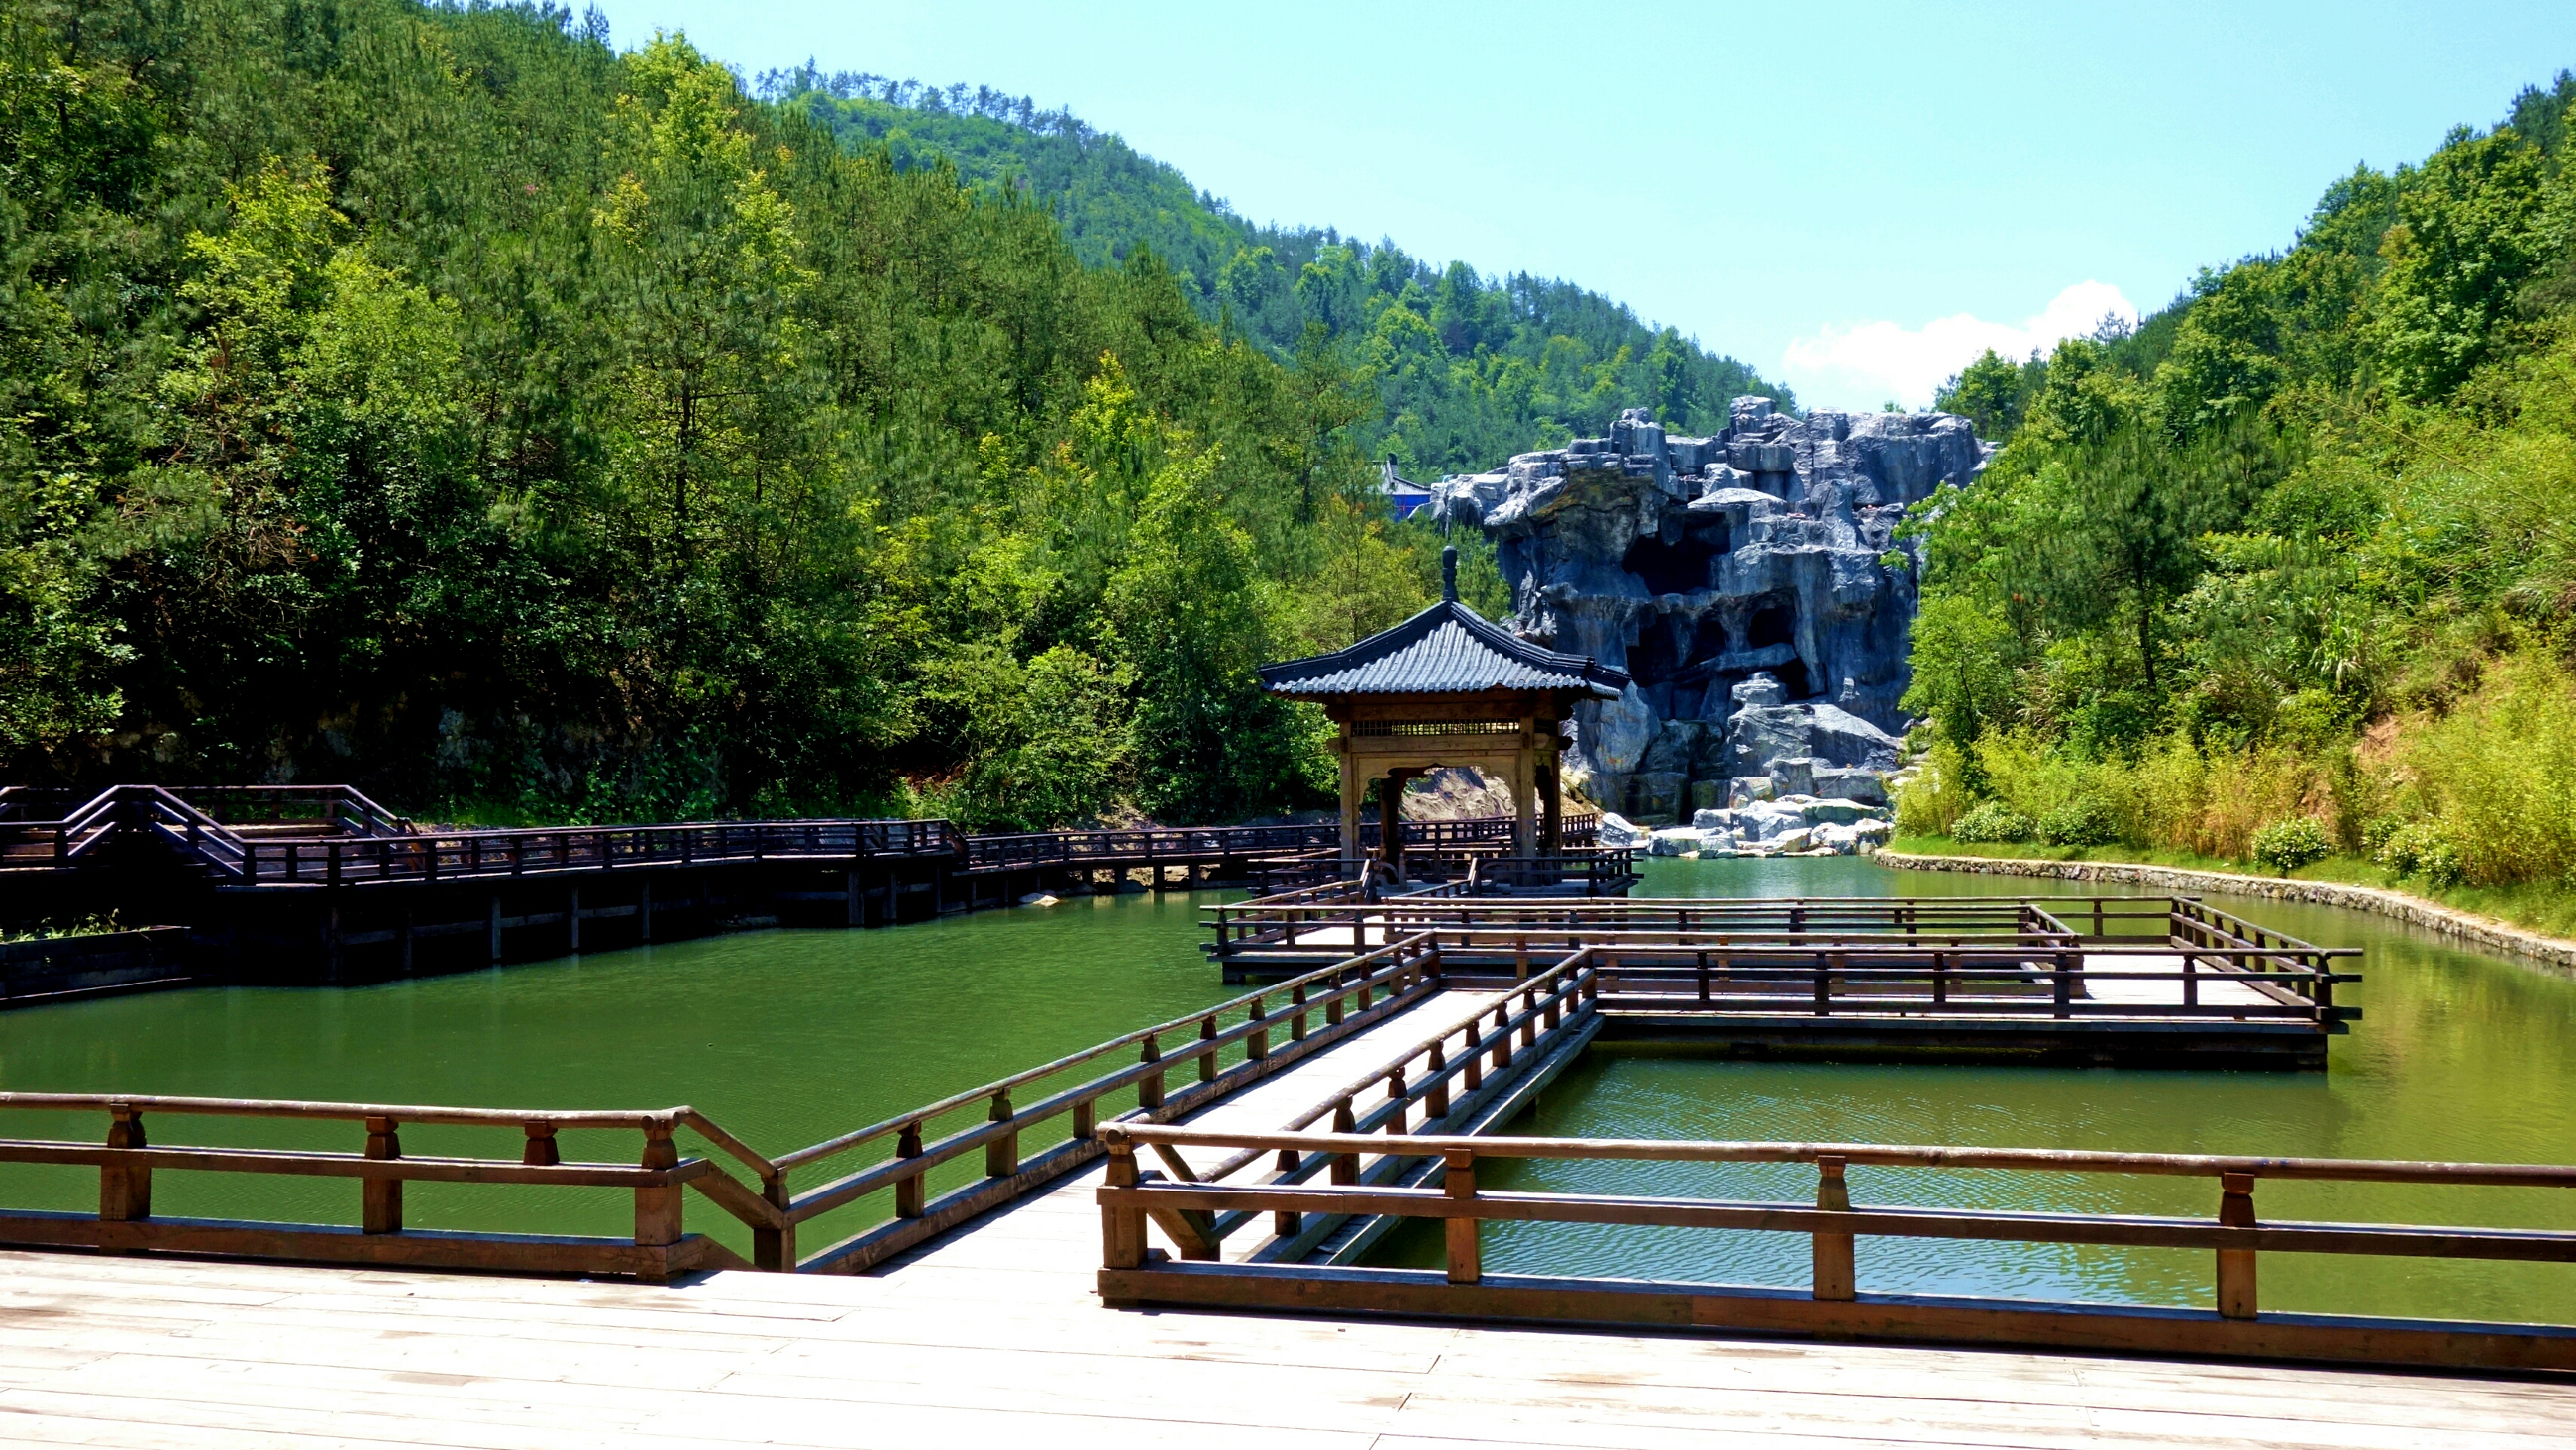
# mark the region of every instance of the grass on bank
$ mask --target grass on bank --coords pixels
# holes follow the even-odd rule
[[[130,929],[119,923],[114,911],[103,915],[91,915],[69,920],[45,919],[22,927],[0,929],[0,945],[61,938],[116,934]]]
[[[2556,882],[2430,889],[2420,878],[2404,878],[2360,855],[2338,854],[2286,874],[2287,878],[2374,887],[2559,937],[2576,938],[2576,892]],[[2086,847],[1962,842],[1939,835],[1897,835],[1887,849],[1900,854],[1973,856],[1983,858],[2131,864],[2269,877],[2285,876],[2256,864],[2182,850],[2118,844]]]

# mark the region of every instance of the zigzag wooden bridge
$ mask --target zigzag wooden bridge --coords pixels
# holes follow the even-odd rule
[[[1498,973],[1482,929],[1428,926],[1293,978],[786,1153],[766,1154],[689,1107],[603,1112],[79,1095],[0,1094],[0,1112],[24,1122],[102,1121],[99,1136],[0,1140],[0,1161],[95,1171],[97,1212],[0,1203],[0,1241],[52,1251],[6,1254],[0,1304],[42,1312],[41,1339],[1,1342],[1,1442],[591,1444],[685,1435],[712,1444],[988,1443],[1012,1436],[1298,1445],[1667,1445],[1760,1428],[1780,1444],[2429,1443],[2473,1423],[2490,1446],[2551,1443],[2576,1392],[2576,1328],[2390,1321],[2360,1302],[2339,1316],[2281,1314],[2258,1303],[2257,1257],[2279,1251],[2576,1262],[2576,1234],[2543,1230],[2262,1221],[2254,1210],[2265,1179],[2576,1187],[2571,1167],[2097,1154],[1865,1144],[1679,1143],[1522,1138],[1502,1130],[1611,1027],[1636,939],[1540,951]],[[1870,1241],[1901,1238],[2177,1246],[2214,1255],[2216,1309],[1893,1296],[1872,1289]],[[1647,1224],[1799,1234],[1812,1244],[1812,1283],[1751,1287],[1488,1272],[1479,1223]],[[2187,1175],[2215,1180],[2210,1218],[1876,1206],[1853,1200],[1849,1168]],[[1496,1191],[1477,1174],[1504,1159],[1810,1164],[1817,1188],[1802,1202]],[[465,1185],[477,1196],[551,1187],[631,1202],[632,1233],[469,1233],[420,1224],[402,1201],[405,1182]],[[167,1216],[154,1202],[160,1179],[203,1172],[351,1182],[353,1222],[216,1222]],[[173,1127],[212,1113],[347,1124],[340,1151],[174,1146]],[[2515,1384],[2067,1357],[2102,1351],[2482,1368],[2527,1376]],[[1373,1246],[1409,1217],[1444,1224],[1444,1268],[1374,1267]],[[492,1133],[516,1151],[423,1154],[407,1135],[463,1144]],[[1575,1323],[1628,1333],[1567,1338],[1508,1327]],[[634,1282],[456,1278],[489,1270]]]

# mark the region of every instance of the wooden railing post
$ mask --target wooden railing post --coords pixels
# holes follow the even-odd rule
[[[1140,1108],[1150,1110],[1162,1107],[1165,1101],[1165,1074],[1159,1069],[1142,1077],[1138,1086],[1138,1100]],[[1161,1059],[1157,1035],[1149,1032],[1144,1038],[1140,1060],[1144,1063],[1158,1063]]]
[[[923,1216],[926,1183],[923,1173],[916,1173],[897,1180],[894,1186],[895,1212],[899,1218],[918,1218]],[[900,1159],[916,1159],[923,1156],[922,1125],[916,1121],[904,1124],[898,1133],[896,1157]]]
[[[1509,1020],[1510,1013],[1509,1002],[1507,997],[1495,1010],[1495,1027],[1492,1042],[1492,1066],[1495,1071],[1499,1072],[1508,1068],[1512,1054]]]
[[[559,1166],[562,1160],[557,1135],[557,1126],[551,1122],[531,1121],[524,1126],[526,1140],[523,1150],[522,1164],[528,1166]]]
[[[1247,1060],[1258,1061],[1268,1057],[1268,1030],[1265,1026],[1256,1025],[1246,1039],[1246,1050]],[[1261,996],[1255,995],[1249,1003],[1249,1019],[1257,1025],[1266,1015],[1266,1004]]]
[[[151,1217],[151,1170],[148,1166],[111,1163],[101,1167],[99,1218],[105,1221],[136,1221]],[[105,1143],[106,1148],[140,1150],[149,1146],[141,1115],[130,1105],[111,1106],[111,1123]]]
[[[1327,1029],[1341,1025],[1345,1018],[1345,999],[1340,990],[1342,986],[1341,973],[1337,971],[1326,981],[1326,989],[1329,995],[1324,1006],[1325,1022]]]
[[[1301,1215],[1292,1209],[1275,1212],[1273,1229],[1276,1236],[1285,1239],[1297,1234],[1301,1227]],[[1277,1173],[1281,1181],[1286,1181],[1302,1167],[1300,1155],[1296,1149],[1280,1149],[1276,1161]]]
[[[1197,1073],[1200,1084],[1214,1083],[1218,1073],[1217,1050],[1213,1044],[1218,1034],[1217,1019],[1212,1013],[1200,1019],[1199,1038],[1202,1045],[1197,1054]]]
[[[1306,988],[1303,984],[1298,984],[1291,989],[1291,1004],[1295,1011],[1291,1021],[1290,1038],[1291,1042],[1302,1042],[1307,1035]]]
[[[394,1178],[371,1178],[362,1180],[362,1233],[383,1234],[400,1232],[402,1228],[402,1181]],[[366,1159],[385,1161],[400,1159],[401,1154],[396,1121],[387,1117],[367,1117],[364,1122],[368,1133],[363,1155]]]
[[[2223,1318],[2249,1320],[2257,1316],[2257,1279],[2256,1250],[2221,1249],[2216,1251],[2217,1307]],[[2252,1197],[2253,1175],[2242,1173],[2223,1173],[2219,1222],[2223,1227],[2252,1228],[2257,1224]]]
[[[754,1267],[764,1271],[793,1273],[797,1264],[796,1227],[791,1220],[776,1228],[756,1227],[752,1233]],[[781,1172],[767,1175],[763,1180],[762,1197],[776,1208],[785,1211],[792,1201],[785,1174]]]
[[[679,1242],[682,1236],[683,1188],[675,1185],[635,1189],[635,1243],[640,1247],[665,1247]],[[644,1143],[639,1166],[653,1171],[677,1167],[678,1153],[674,1139],[675,1123],[668,1117],[658,1116],[646,1119],[643,1127]]]
[[[1336,1186],[1355,1186],[1359,1180],[1359,1157],[1353,1153],[1335,1154],[1329,1170],[1329,1182]],[[1342,1135],[1357,1134],[1357,1127],[1351,1099],[1343,1096],[1334,1104],[1332,1132]]]
[[[1852,1234],[1819,1232],[1812,1235],[1812,1297],[1818,1300],[1850,1301],[1856,1297],[1856,1277]],[[1836,1155],[1819,1155],[1816,1160],[1820,1175],[1816,1204],[1819,1209],[1847,1212],[1851,1209],[1845,1176],[1846,1159]]]
[[[2054,1016],[2061,1019],[2070,1017],[2074,990],[2073,957],[2062,951],[2054,955],[2052,976],[2053,982]]]
[[[1007,1178],[1016,1175],[1019,1169],[1016,1132],[1008,1132],[990,1141],[986,1145],[985,1175],[989,1178]],[[1009,1088],[998,1089],[991,1095],[987,1118],[988,1123],[1003,1124],[1010,1122],[1014,1112]]]
[[[1445,1219],[1446,1277],[1450,1284],[1475,1284],[1481,1280],[1480,1222],[1470,1215]],[[1444,1149],[1444,1194],[1454,1203],[1472,1203],[1477,1195],[1475,1161],[1471,1149]]]
[[[1103,1266],[1112,1269],[1138,1269],[1146,1263],[1146,1213],[1140,1208],[1102,1206]],[[1132,1142],[1122,1130],[1112,1127],[1104,1136],[1108,1157],[1104,1185],[1116,1189],[1133,1189],[1139,1185],[1140,1175]]]

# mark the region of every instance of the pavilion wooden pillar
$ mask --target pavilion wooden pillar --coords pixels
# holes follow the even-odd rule
[[[1357,863],[1363,856],[1360,829],[1360,804],[1365,782],[1361,775],[1350,724],[1344,720],[1337,745],[1340,753],[1340,828],[1342,857],[1345,863]]]
[[[1528,717],[1522,717],[1512,758],[1509,783],[1514,805],[1512,855],[1525,858],[1537,854],[1534,828],[1536,781],[1535,721]]]
[[[1380,855],[1389,865],[1397,882],[1404,879],[1403,863],[1404,847],[1402,832],[1401,797],[1405,781],[1412,772],[1393,769],[1377,780],[1380,793],[1379,814],[1381,837]]]
[[[1557,856],[1563,854],[1561,762],[1556,742],[1552,738],[1540,754],[1538,791],[1542,815],[1540,855]],[[1549,727],[1552,733],[1557,726],[1552,722]]]

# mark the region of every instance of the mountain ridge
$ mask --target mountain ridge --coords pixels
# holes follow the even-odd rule
[[[1595,290],[1523,272],[1488,277],[1460,260],[1438,268],[1384,239],[1372,245],[1334,227],[1254,223],[1180,171],[1071,114],[985,87],[935,87],[858,71],[821,72],[812,64],[760,73],[751,88],[771,104],[803,115],[853,149],[879,148],[898,170],[949,164],[967,184],[995,192],[1018,191],[1051,212],[1074,253],[1095,267],[1123,266],[1141,249],[1170,269],[1202,318],[1240,333],[1284,361],[1313,345],[1311,325],[1375,393],[1378,417],[1354,420],[1359,445],[1415,473],[1479,471],[1515,453],[1606,433],[1622,408],[1644,404],[1679,430],[1706,433],[1724,426],[1732,397],[1757,394],[1794,409],[1792,390]]]

